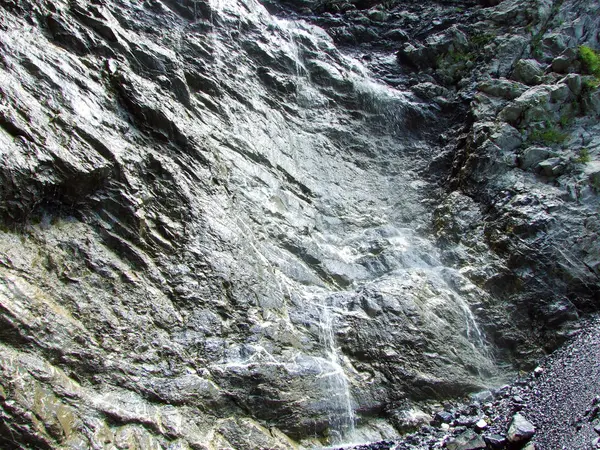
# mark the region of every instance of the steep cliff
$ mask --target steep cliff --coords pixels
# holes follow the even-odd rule
[[[494,7],[465,2],[393,3],[383,6],[343,3],[261,4],[253,0],[107,0],[35,1],[7,0],[0,5],[0,172],[2,199],[0,206],[0,436],[6,448],[293,448],[390,437],[409,425],[415,405],[465,394],[496,383],[558,343],[576,327],[578,315],[598,308],[598,171],[600,94],[576,55],[579,44],[598,48],[598,15],[593,2],[529,3],[506,1]],[[548,139],[544,130],[560,125],[561,139]]]

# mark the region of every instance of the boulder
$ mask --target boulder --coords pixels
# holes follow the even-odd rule
[[[574,95],[579,96],[582,90],[582,80],[580,74],[570,74],[561,80],[561,82],[566,84]]]
[[[477,87],[480,91],[492,96],[499,97],[509,100],[515,99],[522,95],[528,88],[523,84],[512,80],[502,79],[491,79],[479,83]]]
[[[498,130],[494,132],[491,136],[491,140],[501,149],[506,152],[510,152],[520,147],[523,141],[523,139],[519,131],[515,128],[508,124],[502,124]]]
[[[564,55],[560,55],[553,60],[551,64],[552,70],[558,73],[568,73],[570,70],[572,61],[568,57]]]
[[[471,400],[476,401],[474,402],[484,403],[493,401],[494,397],[491,391],[489,390],[485,390],[480,392],[473,394],[470,396]]]
[[[563,159],[559,157],[551,158],[546,160],[539,163],[538,166],[540,173],[548,177],[558,176],[564,173],[565,167]]]
[[[516,62],[513,74],[514,79],[529,85],[535,85],[541,83],[541,78],[544,74],[544,69],[542,65],[537,61],[533,59],[522,59]]]
[[[440,96],[447,96],[450,94],[449,90],[443,87],[433,83],[429,82],[423,82],[415,85],[411,88],[415,94],[424,99],[430,100]]]
[[[374,8],[373,8],[367,12],[367,15],[371,20],[380,22],[384,22],[388,18],[388,14],[384,11],[380,9]]]
[[[520,166],[522,169],[526,170],[536,166],[541,162],[545,160],[552,155],[552,151],[548,148],[544,147],[528,147],[519,158]]]
[[[435,414],[434,419],[434,423],[448,423],[452,422],[453,418],[453,416],[450,412],[444,411],[440,411]]]

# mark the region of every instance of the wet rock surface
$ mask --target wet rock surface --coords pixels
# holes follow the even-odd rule
[[[519,411],[537,428],[533,441],[552,449],[562,438],[552,433],[551,392],[575,392],[544,377],[555,371],[545,366],[536,379],[481,395],[472,406],[447,400],[497,385],[518,367],[532,368],[543,355],[577,332],[582,317],[598,309],[599,89],[576,56],[578,44],[599,48],[595,1],[533,2],[400,2],[382,6],[366,2],[265,2],[268,10],[256,1],[121,0],[33,1],[12,0],[0,3],[0,383],[0,436],[6,448],[310,448],[350,441],[383,441],[369,448],[440,446],[453,437],[456,448],[503,445],[511,418]],[[588,446],[595,419],[592,382],[572,411],[590,403],[577,436],[567,424],[561,435]],[[570,360],[574,371],[594,352],[583,344],[582,357]],[[425,426],[401,443],[388,439]],[[549,394],[532,397],[533,386]],[[445,399],[451,407],[435,409]]]
[[[599,275],[596,256],[599,251],[595,216],[599,207],[595,177],[598,154],[598,132],[597,85],[578,57],[579,46],[599,47],[597,30],[600,26],[593,2],[564,1],[516,2],[507,0],[500,2],[431,2],[426,9],[416,2],[398,2],[387,8],[368,3],[336,2],[288,2],[274,10],[319,24],[332,36],[335,42],[357,55],[384,82],[410,89],[418,96],[451,116],[460,117],[459,125],[445,129],[446,145],[430,165],[431,174],[452,191],[438,208],[433,227],[446,263],[459,265],[469,278],[489,292],[510,298],[514,306],[509,322],[501,318],[505,313],[487,308],[487,331],[497,336],[525,367],[532,367],[543,352],[531,352],[530,341],[544,342],[547,352],[557,347],[576,328],[577,315],[597,309]],[[369,29],[374,39],[355,39],[350,47],[345,38],[360,25]],[[479,216],[480,227],[469,221],[467,229],[455,228],[461,216]],[[371,19],[370,12],[382,8],[389,12],[383,22]],[[385,33],[390,28],[404,31],[399,42]],[[558,58],[565,63],[556,71],[552,62]],[[389,61],[392,47],[398,64]],[[528,333],[534,321],[534,334]]]

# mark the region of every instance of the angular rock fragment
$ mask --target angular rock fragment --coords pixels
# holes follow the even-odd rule
[[[536,431],[534,425],[530,422],[521,414],[517,413],[513,417],[511,424],[508,431],[507,436],[508,440],[513,443],[520,442],[524,442],[528,440],[533,437]]]
[[[449,450],[478,450],[486,448],[486,444],[482,437],[471,430],[468,430],[447,442],[446,447]]]

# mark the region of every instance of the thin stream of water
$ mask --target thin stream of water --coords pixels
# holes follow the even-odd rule
[[[326,377],[330,393],[329,421],[330,429],[330,444],[340,444],[353,434],[355,427],[356,417],[352,406],[352,402],[348,379],[341,364],[340,354],[336,342],[334,330],[335,326],[335,317],[330,307],[323,302],[321,310],[320,323],[321,336],[320,336],[326,355],[327,367],[322,368],[327,371],[320,376]]]

